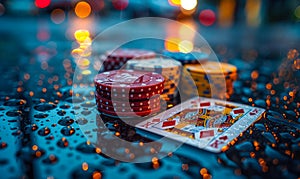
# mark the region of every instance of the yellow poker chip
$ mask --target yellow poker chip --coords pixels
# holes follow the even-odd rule
[[[237,67],[236,67],[233,65],[226,63],[217,62],[213,61],[208,61],[201,64],[188,64],[184,66],[187,70],[187,71],[191,72],[212,74],[228,74],[237,72]]]

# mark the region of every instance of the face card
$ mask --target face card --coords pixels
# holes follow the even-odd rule
[[[185,143],[206,150],[213,152],[221,152],[223,147],[225,147],[230,141],[239,136],[239,134],[246,130],[251,124],[260,118],[264,111],[264,109],[226,101],[219,100],[200,97],[195,97],[170,109],[163,112],[136,125],[136,127]]]

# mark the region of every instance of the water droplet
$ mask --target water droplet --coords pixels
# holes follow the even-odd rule
[[[10,111],[6,112],[6,115],[10,117],[15,117],[20,115],[23,113],[20,111]]]
[[[60,110],[56,113],[60,116],[64,116],[66,113],[66,111],[62,110]]]
[[[48,135],[51,131],[49,131],[51,130],[47,127],[40,129],[38,132],[39,135],[44,136]]]
[[[87,123],[88,121],[88,120],[84,118],[80,118],[75,121],[80,125],[83,125]]]
[[[1,144],[0,147],[0,149],[3,149],[7,147],[7,143],[3,142],[0,143]]]
[[[76,147],[76,151],[77,150],[83,153],[95,153],[95,147],[94,147],[91,145],[89,145],[85,142],[84,142],[80,144]]]
[[[61,105],[60,108],[63,109],[69,109],[71,106],[67,104],[63,104],[65,105]]]
[[[4,106],[22,106],[26,104],[26,101],[22,99],[11,99],[7,101],[4,103]]]
[[[56,105],[51,103],[39,103],[41,104],[36,104],[38,105],[34,106],[34,110],[35,109],[38,111],[48,111],[53,109],[56,108]]]
[[[43,118],[47,118],[48,116],[48,114],[42,113],[38,113],[40,114],[35,114],[34,117],[37,118],[42,119]]]
[[[58,146],[62,148],[68,147],[69,143],[66,138],[61,138],[63,139],[60,139],[57,143]]]
[[[58,121],[58,125],[59,124],[63,126],[68,126],[74,123],[74,120],[68,116],[66,117],[64,117]]]
[[[69,126],[65,127],[64,126],[61,130],[61,133],[66,136],[70,136],[74,134],[75,133],[75,129]]]
[[[55,155],[52,154],[50,155],[45,159],[44,158],[43,163],[48,164],[53,164],[57,163],[58,159]]]

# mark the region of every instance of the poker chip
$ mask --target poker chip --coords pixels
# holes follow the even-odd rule
[[[149,110],[141,112],[117,112],[103,109],[99,108],[98,107],[98,111],[103,114],[106,115],[113,117],[124,118],[122,117],[129,118],[130,118],[138,116],[143,117],[153,115],[159,112],[160,110],[160,108]]]
[[[181,79],[180,89],[182,89],[183,95],[189,96],[190,95],[188,91],[193,91],[193,97],[196,92],[199,96],[208,97],[212,97],[212,87],[214,90],[214,97],[225,98],[229,98],[230,95],[233,94],[233,82],[238,78],[237,69],[236,67],[230,64],[207,61],[202,64],[191,64],[185,65],[183,70],[184,74]]]
[[[217,62],[213,61],[207,61],[207,62],[200,64],[195,64],[191,65],[189,64],[185,65],[185,69],[186,67],[187,71],[192,72],[203,74],[226,74],[235,73],[237,72],[237,68],[234,66],[230,64],[226,63]]]
[[[160,103],[158,106],[154,105],[155,106],[148,106],[132,107],[118,107],[108,106],[103,104],[99,104],[98,107],[98,108],[110,111],[119,112],[141,112],[148,111],[154,109],[160,108]]]
[[[103,55],[100,56],[100,60],[102,63],[103,64],[100,70],[101,72],[115,70],[121,69],[122,67],[128,60],[133,59],[145,59],[152,58],[156,56],[156,53],[152,51],[148,50],[134,49],[119,49],[112,51],[108,51]]]
[[[122,100],[124,101],[118,100],[113,100],[113,101],[102,97],[100,96],[96,93],[95,95],[96,99],[96,102],[109,106],[120,107],[132,107],[149,106],[154,106],[154,105],[158,106],[160,103],[160,96],[154,96],[149,99],[150,100],[138,101],[128,101]]]
[[[97,75],[94,79],[94,83],[97,89],[107,91],[126,93],[126,92],[135,93],[144,93],[148,92],[150,93],[154,91],[152,90],[158,90],[163,88],[164,81],[165,81],[163,76],[159,74],[150,72],[145,72],[129,70],[116,70],[114,71],[104,72]]]
[[[163,76],[157,73],[150,72],[146,72],[130,70],[115,70],[101,73],[95,76],[94,81],[95,86],[96,90],[95,94],[96,102],[99,112],[114,116],[118,115],[125,116],[137,116],[146,116],[152,112],[156,112],[160,110],[160,94],[163,93],[165,80]],[[135,115],[132,115],[134,111]]]
[[[161,74],[165,79],[163,92],[161,96],[164,100],[168,101],[171,99],[166,96],[173,95],[171,96],[176,96],[177,94],[177,88],[174,90],[169,89],[175,87],[179,84],[182,67],[181,63],[175,60],[168,58],[156,57],[158,58],[152,58],[145,60],[129,60],[126,64],[126,69],[131,69],[135,70],[144,71],[155,72]]]
[[[183,65],[188,64],[195,64],[207,61],[209,56],[210,55],[201,52],[193,51],[189,53],[175,52],[167,51],[163,51],[163,55],[178,61],[182,63]]]
[[[112,51],[110,51],[106,52],[106,56],[113,59],[127,59],[125,60],[132,59],[140,59],[151,58],[156,56],[156,53],[152,51],[148,50],[136,49],[129,49],[123,48],[125,49],[119,49]]]
[[[124,100],[128,99],[129,101],[133,101],[148,100],[157,95],[158,96],[164,91],[162,90],[160,91],[158,91],[150,93],[136,93],[128,94],[112,93],[104,91],[97,92],[97,94],[103,98],[105,98],[110,100],[119,99],[117,98],[126,99]]]

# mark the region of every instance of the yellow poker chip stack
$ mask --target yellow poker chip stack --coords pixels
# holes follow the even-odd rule
[[[183,78],[181,80],[181,86],[186,89],[180,90],[187,93],[191,90],[193,90],[196,86],[199,96],[208,97],[228,98],[234,93],[233,87],[233,83],[237,78],[238,74],[237,73],[237,68],[233,65],[226,63],[217,62],[213,61],[209,61],[199,64],[189,64],[185,65],[183,71],[186,71],[192,80],[188,80],[186,75],[183,75]]]

